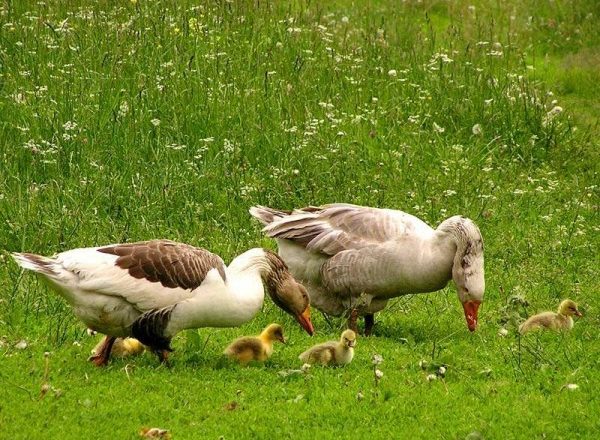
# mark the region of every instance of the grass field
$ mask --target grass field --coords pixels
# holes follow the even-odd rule
[[[141,427],[169,428],[174,439],[311,438],[597,438],[599,410],[600,176],[600,3],[594,0],[514,1],[305,1],[283,2],[51,1],[6,1],[0,4],[0,295],[0,438],[137,438]],[[297,355],[313,342],[336,338],[344,322],[313,313],[317,335],[311,340],[267,299],[264,312],[241,329],[187,331],[175,339],[172,369],[165,368],[149,355],[113,362],[103,370],[85,361],[94,343],[63,301],[33,275],[21,273],[8,254],[20,250],[46,254],[77,247],[164,237],[208,248],[228,261],[249,247],[274,247],[247,212],[254,203],[284,208],[336,201],[402,209],[435,226],[454,213],[474,219],[484,235],[487,290],[477,333],[468,333],[453,285],[435,294],[399,298],[379,315],[374,338],[359,338],[354,362],[344,369],[313,368],[309,374],[283,377],[279,372],[300,367]],[[222,362],[221,351],[234,336],[256,333],[273,320],[282,323],[290,340],[264,365],[241,368]],[[515,333],[517,319],[540,310],[554,309],[565,296],[576,300],[585,314],[569,334],[538,334],[519,339]],[[383,355],[383,378],[375,384],[371,356]],[[441,364],[447,365],[446,379],[428,382],[425,377]],[[47,351],[49,392],[40,397],[45,367]]]

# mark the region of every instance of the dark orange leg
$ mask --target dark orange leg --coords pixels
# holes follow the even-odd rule
[[[358,317],[358,313],[357,309],[352,309],[350,312],[348,320],[348,328],[352,330],[356,333],[358,333],[357,322]]]
[[[155,349],[154,352],[158,357],[160,362],[166,366],[170,366],[169,363],[169,351],[167,350]]]
[[[100,367],[102,366],[106,366],[110,357],[112,347],[116,339],[116,337],[109,336],[105,336],[105,337],[100,348],[94,355],[90,356],[89,361],[93,362],[96,366]]]

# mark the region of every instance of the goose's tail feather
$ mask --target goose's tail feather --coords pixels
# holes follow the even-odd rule
[[[256,218],[264,225],[268,225],[274,221],[281,218],[285,217],[291,214],[289,211],[279,210],[259,205],[250,208],[249,212],[252,216]]]
[[[12,256],[19,265],[25,269],[31,270],[42,274],[52,278],[58,277],[60,273],[58,263],[54,260],[50,258],[30,253],[13,253]]]

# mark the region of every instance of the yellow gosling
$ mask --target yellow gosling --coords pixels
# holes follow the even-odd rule
[[[347,329],[342,334],[339,341],[330,341],[320,344],[314,346],[302,353],[299,357],[302,361],[309,364],[334,365],[343,366],[348,364],[352,361],[354,354],[354,347],[356,343],[356,335],[353,330]]]
[[[117,338],[114,343],[111,350],[111,355],[115,357],[125,358],[123,357],[133,356],[141,354],[145,351],[146,347],[135,338]],[[100,352],[101,348],[105,342],[105,338],[103,338],[96,346],[92,351],[92,355],[96,355]]]
[[[225,349],[224,354],[232,360],[239,362],[240,364],[245,365],[252,361],[265,361],[273,354],[273,344],[275,341],[286,342],[283,333],[283,329],[281,325],[277,324],[269,324],[259,336],[253,337],[248,336],[239,338],[234,341]]]
[[[560,303],[557,313],[549,311],[537,314],[530,317],[519,326],[519,332],[522,334],[541,328],[546,328],[554,330],[571,330],[574,324],[572,316],[582,316],[581,312],[579,311],[575,302],[567,298]]]

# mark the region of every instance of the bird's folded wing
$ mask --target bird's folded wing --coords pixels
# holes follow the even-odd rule
[[[334,255],[344,250],[359,249],[366,247],[375,246],[391,240],[400,239],[402,235],[431,229],[424,222],[413,216],[400,211],[367,207],[345,204],[332,204],[319,207],[311,207],[294,210],[291,214],[285,215],[282,211],[280,216],[273,216],[273,220],[263,229],[270,237],[290,240],[303,246],[308,250],[329,255]]]
[[[74,275],[79,289],[89,292],[122,297],[141,310],[148,310],[169,306],[192,296],[192,291],[208,280],[225,281],[225,265],[220,257],[206,250],[185,244],[162,240],[154,240],[143,242],[113,245],[94,249],[85,249],[69,251],[58,255],[59,260],[63,267]]]

